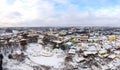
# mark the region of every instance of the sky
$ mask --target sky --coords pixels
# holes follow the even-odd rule
[[[119,23],[120,17],[120,0],[0,0],[0,27],[30,27],[47,26],[118,26],[116,27],[120,26],[120,21]]]

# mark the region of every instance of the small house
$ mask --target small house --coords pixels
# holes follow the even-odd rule
[[[116,36],[114,35],[112,35],[108,37],[109,41],[115,41],[116,40]]]
[[[23,46],[27,45],[27,40],[25,39],[21,39],[20,41],[20,45]]]
[[[87,36],[80,36],[80,40],[84,42],[87,42],[89,37]]]

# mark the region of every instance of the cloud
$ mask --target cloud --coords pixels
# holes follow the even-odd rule
[[[120,13],[120,6],[119,4],[115,5],[110,2],[112,1],[106,0],[95,0],[97,1],[91,0],[92,1],[88,0],[15,0],[11,2],[13,3],[9,3],[8,0],[0,0],[0,25],[3,26],[20,26],[18,27],[24,26],[28,27],[35,26],[88,26],[86,25],[91,26],[120,26],[119,21],[120,17],[119,11]],[[108,5],[105,3],[107,3],[111,6],[105,6],[104,4]],[[94,7],[94,5],[99,6],[98,8]],[[85,5],[82,5],[83,4]]]
[[[11,5],[10,6],[7,2],[7,0],[0,0],[0,10],[1,8],[0,13],[1,17],[0,19],[1,25],[6,26],[11,26],[11,24],[15,24],[17,25],[18,23],[18,26],[23,24],[20,24],[25,22],[34,20],[39,19],[45,20],[45,19],[54,13],[54,10],[52,4],[49,3],[42,0],[17,0]],[[7,23],[7,25],[5,24],[2,23]]]

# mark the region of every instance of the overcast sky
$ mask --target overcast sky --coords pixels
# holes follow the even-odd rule
[[[120,26],[120,0],[0,0],[0,25],[1,27],[6,26],[13,26],[11,27],[17,26],[21,27],[23,26],[27,27],[26,26],[30,27],[35,26]]]

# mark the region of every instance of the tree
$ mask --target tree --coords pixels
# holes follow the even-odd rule
[[[4,31],[6,32],[11,33],[13,32],[12,29],[8,28]]]

